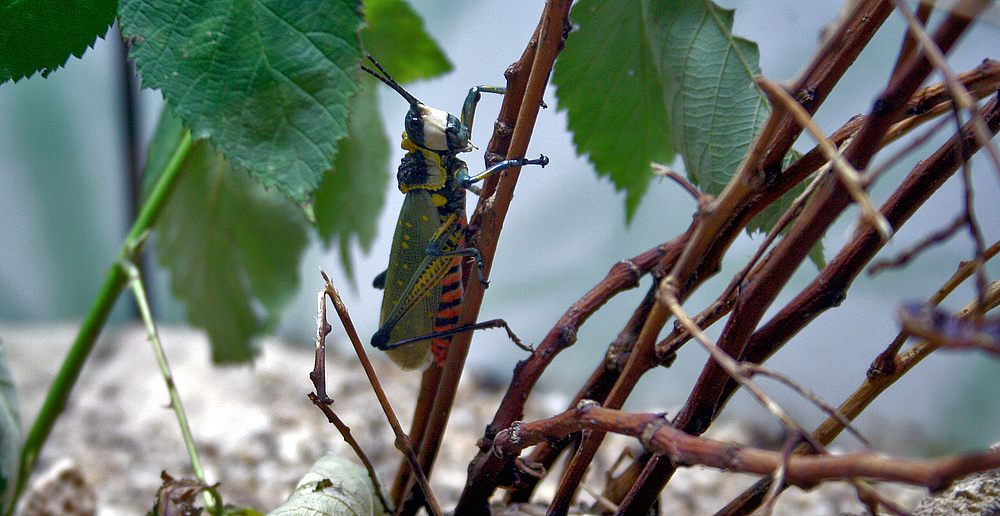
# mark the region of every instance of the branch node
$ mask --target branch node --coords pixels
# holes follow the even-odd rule
[[[657,432],[665,425],[669,425],[669,422],[667,418],[667,413],[661,413],[654,419],[645,425],[644,426],[639,436],[638,436],[644,450],[653,451],[654,449],[653,441]]]

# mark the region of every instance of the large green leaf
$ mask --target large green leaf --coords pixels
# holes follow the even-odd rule
[[[43,76],[66,63],[71,54],[79,58],[87,48],[92,46],[97,37],[103,37],[114,18],[117,5],[116,0],[7,0],[0,9],[0,83],[11,79],[15,81],[41,70]]]
[[[649,51],[648,38],[642,21],[640,0],[580,0],[571,10],[571,19],[578,29],[571,33],[556,65],[552,80],[556,87],[559,109],[566,109],[577,152],[587,154],[601,175],[608,176],[619,190],[627,190],[626,210],[629,220],[653,176],[650,167],[652,161],[669,163],[673,157],[667,113],[664,107],[662,89]]]
[[[207,138],[237,166],[247,168],[264,186],[275,186],[299,204],[307,203],[337,151],[337,141],[347,135],[348,100],[359,90],[357,63],[360,53],[359,31],[362,25],[359,0],[123,0],[118,11],[124,34],[133,44],[132,53],[145,86],[159,88],[197,139]]]
[[[760,74],[757,44],[732,35],[733,11],[722,9],[711,2],[699,0],[645,0],[643,5],[654,62],[662,77],[665,102],[670,111],[671,133],[675,147],[682,155],[688,177],[704,191],[713,194],[719,193],[743,160],[753,139],[769,113],[769,107],[764,96],[753,86],[753,77]]]
[[[12,375],[0,342],[0,511],[6,514],[13,501],[13,496],[17,481],[22,441],[18,401]]]
[[[213,359],[217,362],[238,362],[250,360],[256,351],[254,337],[267,330],[296,291],[298,284],[297,274],[300,257],[308,242],[304,214],[290,201],[273,190],[267,191],[242,172],[233,171],[224,157],[214,151],[208,141],[202,140],[194,144],[182,166],[181,177],[157,224],[157,247],[161,264],[170,272],[172,294],[186,305],[188,318],[191,323],[206,330],[211,340]],[[156,163],[160,154],[167,152],[171,138],[180,138],[181,125],[168,122],[160,123],[160,129],[168,133],[154,136],[156,154],[151,155],[150,163]]]
[[[340,149],[333,169],[327,172],[320,187],[315,193],[315,216],[320,236],[328,246],[335,237],[339,240],[341,259],[348,276],[352,278],[352,263],[349,252],[351,239],[356,238],[359,246],[367,253],[376,235],[376,222],[385,200],[389,163],[388,159],[389,145],[378,109],[378,98],[375,88],[378,83],[373,77],[364,80],[365,90],[352,100],[352,116],[349,122],[350,137],[340,142]]]

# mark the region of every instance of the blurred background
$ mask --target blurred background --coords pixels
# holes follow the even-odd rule
[[[114,30],[84,55],[51,74],[0,86],[0,243],[0,340],[5,329],[74,324],[88,311],[129,226],[120,87],[120,43]],[[609,181],[599,179],[585,158],[577,155],[551,87],[527,155],[549,155],[551,166],[523,171],[506,221],[480,318],[504,317],[526,343],[538,343],[569,306],[603,278],[617,261],[631,258],[676,236],[688,226],[695,206],[691,197],[670,180],[653,183],[630,224],[625,222],[624,197]],[[858,278],[844,303],[815,320],[768,363],[837,406],[859,385],[871,361],[899,331],[894,313],[901,302],[927,299],[974,251],[968,237],[963,233],[922,254],[906,268]],[[955,451],[990,445],[1000,437],[999,363],[981,353],[943,353],[925,360],[874,403],[859,420],[858,426],[896,444],[918,439],[931,451]],[[446,1],[414,0],[412,4],[456,68],[444,77],[406,86],[426,104],[457,113],[470,85],[502,84],[504,68],[517,60],[539,19],[541,2]],[[283,319],[278,333],[289,342],[311,347],[315,332],[316,294],[322,284],[316,268],[322,266],[340,287],[360,333],[369,336],[377,327],[381,293],[370,287],[371,279],[386,267],[392,231],[403,198],[392,180],[380,224],[380,236],[368,255],[353,249],[355,278],[346,278],[338,261],[339,250],[322,248],[317,239],[302,261],[300,294]],[[719,2],[736,10],[734,33],[759,43],[763,74],[775,80],[790,80],[811,57],[824,26],[835,20],[841,5],[837,1],[752,0]],[[866,112],[895,60],[905,26],[901,16],[893,15],[815,117],[828,134],[855,114]],[[639,288],[617,296],[581,327],[576,345],[559,355],[541,385],[572,395],[599,360],[650,284],[647,277]],[[708,356],[699,346],[688,345],[671,368],[655,371],[643,380],[628,409],[676,412]],[[880,256],[892,257],[927,234],[950,224],[960,208],[962,185],[953,178],[894,238]],[[468,367],[506,382],[514,363],[524,356],[498,331],[477,335]],[[1000,27],[979,22],[949,58],[953,71],[966,71],[986,58],[1000,59]],[[998,176],[982,158],[974,166],[977,207],[988,245],[1000,238]],[[742,236],[734,243],[721,272],[687,300],[686,309],[695,313],[711,302],[757,247],[762,238]],[[808,429],[825,416],[783,387],[762,380],[762,385]],[[151,280],[157,317],[162,323],[183,324],[183,307],[172,301],[162,271]],[[143,147],[150,136],[163,100],[160,93],[144,89],[140,95]],[[730,402],[722,417],[747,417],[777,427],[749,396],[739,395]],[[383,117],[391,139],[398,133],[406,102],[386,92],[382,95]],[[854,211],[831,228],[824,241],[828,260],[850,236]],[[488,95],[481,104],[474,141],[484,147],[491,131],[489,120],[501,101]],[[899,164],[873,187],[872,196],[879,205],[916,160]],[[816,269],[807,262],[773,305],[779,309],[815,276]],[[121,296],[113,324],[132,324],[131,296]],[[942,304],[953,311],[972,299],[973,290],[966,285]],[[481,152],[465,156],[472,170],[482,166]],[[924,157],[946,138],[940,137],[916,154]],[[803,137],[795,148],[809,150],[814,142]],[[1000,266],[989,266],[990,278],[1000,275]]]

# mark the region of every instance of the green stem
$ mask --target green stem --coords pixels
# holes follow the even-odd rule
[[[142,208],[123,245],[118,258],[109,271],[99,294],[84,321],[75,340],[66,357],[22,449],[21,460],[14,501],[19,497],[36,462],[39,453],[57,419],[64,411],[66,402],[85,362],[112,308],[127,280],[121,261],[133,261],[140,251],[146,234],[154,224],[167,200],[180,174],[181,165],[192,144],[191,132],[185,132],[166,167]],[[13,505],[6,513],[12,513]]]
[[[154,320],[150,309],[141,274],[134,262],[124,260],[120,262],[128,278],[128,283],[133,291],[141,318],[146,328],[160,369],[166,384],[170,399],[170,404],[174,411],[179,424],[183,440],[191,461],[191,465],[195,476],[200,483],[205,485],[206,481],[181,398],[177,390],[167,358],[162,346]],[[218,516],[221,512],[221,505],[216,504],[211,494],[206,491],[204,494],[206,507],[211,514]]]

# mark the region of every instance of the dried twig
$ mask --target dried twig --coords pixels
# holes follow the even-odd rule
[[[876,398],[898,379],[936,349],[938,345],[923,339],[897,358],[894,354],[891,361],[894,368],[889,372],[881,372],[877,375],[869,374],[864,383],[838,408],[837,412],[849,420],[853,420]],[[770,479],[762,479],[718,512],[716,516],[728,516],[749,514],[760,505],[765,494],[773,489]],[[980,305],[977,300],[969,304],[956,314],[956,318],[966,318],[1000,304],[1000,280],[987,289],[987,305]],[[832,442],[844,428],[841,422],[831,417],[824,421],[812,434],[815,439],[826,444]],[[936,303],[955,287],[969,277],[972,273],[972,267],[963,266],[927,304]],[[909,334],[904,331],[895,340],[904,342]],[[794,452],[801,454],[811,451],[805,447],[801,447]],[[1000,241],[994,247],[1000,249]]]
[[[972,473],[1000,467],[1000,449],[965,455],[928,460],[891,459],[877,453],[857,453],[833,456],[789,456],[785,453],[732,444],[693,436],[680,431],[667,424],[662,414],[639,414],[604,408],[593,402],[583,402],[576,408],[544,420],[516,424],[499,434],[494,442],[495,453],[505,456],[515,456],[524,448],[584,429],[618,433],[639,438],[644,446],[655,453],[665,455],[675,465],[702,465],[730,471],[771,476],[787,458],[785,478],[790,483],[808,489],[821,482],[836,479],[864,478],[921,485],[933,491],[945,488],[957,479]]]
[[[846,161],[838,148],[832,144],[805,109],[786,91],[774,82],[760,76],[755,81],[765,92],[773,104],[781,104],[815,139],[818,147],[831,163],[833,169],[853,200],[860,205],[862,219],[874,226],[884,240],[888,240],[892,234],[892,228],[886,219],[877,209],[865,190],[868,182],[851,164]]]
[[[334,401],[326,395],[325,360],[325,339],[332,329],[326,317],[326,297],[330,298],[347,333],[390,425],[396,436],[396,446],[403,454],[410,465],[423,492],[426,507],[433,516],[441,516],[443,513],[431,491],[426,477],[418,465],[417,458],[409,439],[403,430],[380,383],[355,329],[346,307],[324,271],[320,270],[326,284],[324,290],[319,293],[318,320],[318,331],[316,345],[316,360],[310,376],[316,390],[309,398],[341,432],[347,442],[352,446],[367,468],[382,504],[389,510],[390,505],[384,498],[372,464],[351,434],[349,429],[332,410],[331,406]]]
[[[880,260],[867,269],[868,275],[873,275],[884,269],[895,268],[901,267],[905,265],[918,254],[931,246],[942,243],[953,235],[957,231],[965,226],[967,219],[963,216],[958,218],[947,227],[926,236],[919,242],[904,250],[894,259]]]

